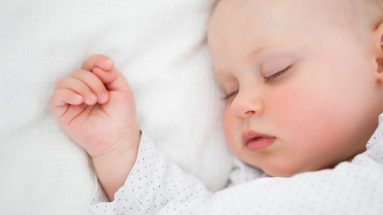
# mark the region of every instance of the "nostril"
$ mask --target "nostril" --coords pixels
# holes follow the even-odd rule
[[[230,108],[233,114],[238,117],[243,118],[250,117],[254,117],[259,115],[263,113],[264,106],[263,102],[261,98],[250,96],[243,95],[238,94],[235,98],[230,105]]]
[[[251,115],[255,115],[256,112],[253,110],[248,110],[250,111],[246,111],[245,114],[247,116]]]

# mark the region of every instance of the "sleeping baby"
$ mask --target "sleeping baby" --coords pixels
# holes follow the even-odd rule
[[[153,143],[137,123],[133,94],[127,81],[107,56],[97,55],[87,60],[81,68],[57,83],[55,92],[51,99],[51,109],[65,132],[75,143],[87,152],[94,166],[100,185],[110,202],[95,198],[90,209],[97,214],[359,214],[383,214],[383,127],[378,125],[378,117],[383,111],[383,52],[382,48],[383,20],[383,0],[312,0],[308,1],[288,0],[222,0],[217,3],[208,31],[208,43],[214,67],[215,76],[225,94],[224,126],[227,145],[238,160],[227,188],[214,194],[206,189],[202,183],[162,156]]]

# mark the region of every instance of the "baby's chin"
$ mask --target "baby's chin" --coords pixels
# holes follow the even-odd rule
[[[266,175],[273,177],[290,177],[300,173],[299,171],[293,171],[295,172],[289,171],[284,171],[286,170],[281,171],[272,169],[272,170],[267,169],[263,169],[263,171],[264,171]]]
[[[321,169],[323,168],[317,169],[319,168],[312,168],[306,167],[306,168],[295,165],[289,164],[291,165],[275,165],[277,164],[273,165],[265,166],[261,168],[268,176],[275,177],[289,177],[302,173],[316,171]]]

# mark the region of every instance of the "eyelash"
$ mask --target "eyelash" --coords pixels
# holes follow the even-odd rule
[[[264,82],[268,82],[274,80],[278,78],[286,72],[293,66],[291,65],[282,70],[271,75],[267,77],[263,77],[264,81]]]
[[[228,100],[229,100],[238,93],[238,90],[237,90],[235,91],[234,91],[223,97],[223,100],[227,101]]]
[[[282,70],[271,75],[267,77],[263,77],[264,81],[264,82],[268,82],[274,80],[278,78],[286,72],[293,66],[291,65]],[[237,90],[235,91],[234,91],[223,97],[223,100],[227,101],[228,100],[229,100],[238,93],[238,90]]]

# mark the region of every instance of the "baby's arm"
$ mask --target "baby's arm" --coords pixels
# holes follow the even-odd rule
[[[149,214],[162,215],[182,215],[186,214],[203,215],[261,214],[284,214],[288,215],[299,214],[382,214],[383,190],[383,184],[381,180],[383,176],[383,167],[367,157],[360,157],[359,162],[351,163],[345,163],[332,170],[325,170],[300,174],[293,177],[266,177],[226,189],[216,193],[211,193],[194,177],[184,172],[173,163],[168,161],[155,149],[155,145],[143,133],[136,163],[123,187],[119,189],[113,202],[107,203],[99,203],[91,207],[95,214],[126,214],[145,215]]]
[[[140,138],[140,132],[136,118],[135,107],[133,95],[126,80],[120,72],[114,67],[114,63],[108,58],[101,55],[96,55],[87,60],[83,66],[68,77],[61,79],[56,85],[56,90],[51,99],[50,106],[53,113],[64,130],[75,143],[86,151],[90,157],[94,165],[96,173],[101,184],[109,199],[113,200],[114,194],[118,188],[122,186],[136,159]]]

